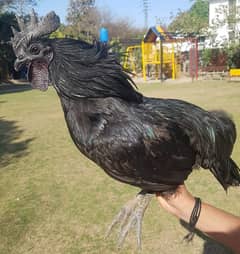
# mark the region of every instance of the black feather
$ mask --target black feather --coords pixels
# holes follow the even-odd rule
[[[55,54],[52,64],[50,66],[50,72],[52,79],[57,85],[57,87],[61,94],[73,99],[86,97],[87,98],[94,98],[117,97],[133,102],[141,102],[143,96],[134,90],[134,84],[131,79],[123,70],[120,64],[118,63],[113,55],[107,53],[107,48],[103,45],[101,47],[85,43],[85,42],[68,39],[64,39],[62,40],[56,40],[52,43]]]
[[[226,113],[219,111],[210,112],[194,105],[180,100],[147,98],[137,92],[131,79],[124,71],[113,55],[108,53],[106,46],[92,45],[84,42],[67,39],[51,41],[51,45],[54,50],[54,57],[49,69],[51,79],[60,97],[69,131],[73,140],[80,151],[104,169],[106,173],[118,180],[141,188],[148,191],[171,191],[184,182],[194,167],[202,167],[210,170],[226,190],[229,185],[240,185],[239,169],[230,157],[236,138],[236,131],[234,123]]]

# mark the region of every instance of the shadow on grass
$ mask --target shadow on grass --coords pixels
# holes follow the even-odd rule
[[[204,240],[204,244],[202,254],[234,254],[233,252],[224,246],[213,240],[206,235],[204,234],[200,231],[196,229],[194,231],[195,234]],[[190,228],[188,224],[189,223],[183,222],[185,221],[180,220],[180,224],[186,229],[191,232]]]
[[[0,168],[9,164],[13,158],[18,158],[27,155],[27,149],[29,144],[33,139],[33,138],[22,141],[17,141],[21,136],[23,132],[23,130],[22,130],[17,126],[16,121],[9,121],[2,118],[0,118]]]

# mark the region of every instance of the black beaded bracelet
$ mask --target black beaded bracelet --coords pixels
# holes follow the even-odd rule
[[[189,242],[193,239],[194,235],[194,232],[193,232],[200,215],[201,211],[201,199],[197,197],[195,197],[195,204],[190,217],[189,224],[190,230],[191,232],[184,237],[184,241],[185,240]]]

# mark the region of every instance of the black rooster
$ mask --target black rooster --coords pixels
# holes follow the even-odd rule
[[[121,231],[118,244],[122,244],[131,226],[136,225],[138,243],[140,246],[141,224],[144,212],[154,192],[174,192],[178,186],[184,182],[195,166],[210,170],[224,188],[240,184],[240,178],[239,169],[230,156],[236,139],[236,131],[234,123],[227,114],[221,111],[206,111],[192,104],[180,100],[148,98],[137,92],[131,79],[124,71],[113,55],[107,52],[106,46],[92,45],[82,41],[70,39],[49,39],[48,35],[59,27],[60,22],[58,17],[54,12],[50,13],[39,22],[33,11],[29,25],[25,23],[18,17],[20,32],[13,29],[14,36],[12,42],[16,57],[15,67],[17,71],[26,64],[28,68],[28,77],[33,87],[45,91],[50,83],[52,83],[60,98],[66,121],[70,134],[75,144],[82,153],[97,164],[109,175],[118,180],[141,188],[141,192],[120,211],[109,228],[109,232],[117,222],[121,222]]]

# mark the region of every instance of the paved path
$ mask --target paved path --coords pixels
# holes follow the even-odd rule
[[[4,83],[0,83],[0,94],[8,93],[19,92],[30,90],[32,89],[30,85],[30,84],[25,81],[25,82],[18,81],[14,81],[14,82],[5,83],[4,81]]]
[[[192,79],[188,77],[182,77],[174,80],[170,79],[164,80],[162,83],[161,80],[151,79],[147,79],[147,81],[144,81],[144,79],[140,77],[133,77],[134,82],[137,83],[143,83],[148,84],[149,82],[149,84],[153,83],[166,84],[174,84],[187,83],[191,83],[192,81]]]

